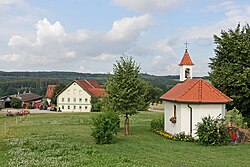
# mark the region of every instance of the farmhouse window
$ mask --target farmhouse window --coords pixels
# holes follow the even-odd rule
[[[87,108],[89,107],[85,106],[85,110],[87,110]]]
[[[84,94],[82,92],[84,91],[80,90],[79,91],[79,95],[80,95]]]
[[[62,98],[62,102],[64,102],[64,98]]]
[[[79,106],[80,111],[82,108],[82,106]]]
[[[85,98],[85,102],[88,102],[88,100],[89,99]]]
[[[68,102],[70,102],[70,98],[68,98]]]
[[[79,98],[79,102],[82,102],[82,98]]]
[[[70,90],[67,90],[67,94],[70,95]]]
[[[70,109],[70,106],[68,106],[68,109]]]
[[[73,101],[76,102],[76,98],[74,98]]]
[[[76,108],[76,106],[73,106],[74,111]]]
[[[76,89],[73,90],[73,95],[76,95]]]
[[[64,109],[64,106],[62,106],[62,109]]]

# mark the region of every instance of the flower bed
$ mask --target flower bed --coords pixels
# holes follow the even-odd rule
[[[183,132],[173,135],[174,134],[167,133],[161,130],[154,130],[154,132],[168,139],[180,141],[194,142],[195,141],[194,138],[193,138],[189,135],[185,135],[185,133]]]

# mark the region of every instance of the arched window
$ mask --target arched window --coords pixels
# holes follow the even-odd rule
[[[187,68],[185,70],[185,78],[190,78],[190,70],[191,69]]]
[[[173,117],[170,118],[170,120],[172,123],[176,123],[177,118],[176,115],[176,105],[174,105],[173,113]]]
[[[176,119],[176,105],[174,105],[174,116]]]

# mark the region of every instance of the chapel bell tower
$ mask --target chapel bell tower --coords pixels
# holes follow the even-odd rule
[[[193,75],[192,77],[192,69],[194,64],[193,63],[190,57],[188,52],[187,45],[188,44],[186,41],[185,45],[186,43],[186,47],[184,55],[180,63],[179,62],[180,70],[180,81],[182,82],[189,78],[190,79],[192,79]]]

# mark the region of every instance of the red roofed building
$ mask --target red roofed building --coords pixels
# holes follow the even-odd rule
[[[185,132],[187,134],[192,134],[192,136],[195,136],[196,129],[195,125],[202,120],[201,118],[209,115],[213,117],[218,117],[216,116],[224,117],[226,112],[226,104],[233,100],[227,96],[219,90],[214,87],[203,79],[192,79],[192,68],[193,64],[187,50],[187,48],[180,64],[180,83],[179,83],[163,95],[161,97],[165,105],[164,110],[164,130],[169,133],[176,134],[181,132]],[[188,71],[185,69],[189,69],[189,75],[184,74]]]
[[[101,97],[107,94],[105,90],[94,80],[76,80],[72,82],[67,86],[60,92],[58,93],[57,98],[57,106],[58,110],[65,111],[75,111],[86,112],[90,112],[92,107],[91,100],[92,97]]]
[[[48,85],[47,88],[45,97],[48,98],[52,99],[50,98],[52,97],[55,87],[57,86],[55,85]]]
[[[47,103],[48,101],[49,106],[53,106],[56,105],[51,102],[51,100],[52,96],[54,92],[54,90],[56,86],[57,85],[48,85],[47,88],[45,96],[47,99]]]

